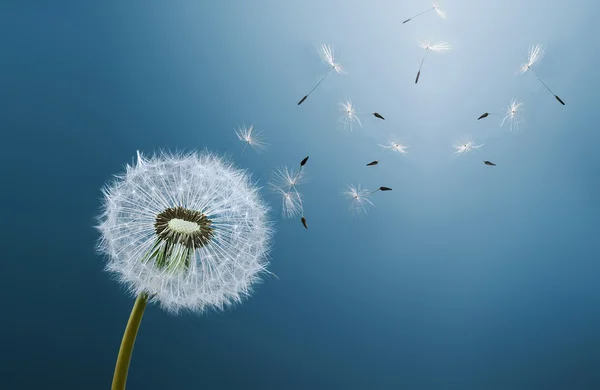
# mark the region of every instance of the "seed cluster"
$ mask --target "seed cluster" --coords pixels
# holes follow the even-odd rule
[[[157,215],[154,226],[157,235],[164,240],[172,244],[180,244],[190,249],[194,250],[205,246],[214,235],[214,230],[212,227],[212,221],[205,215],[200,212],[178,206],[173,208],[169,208]],[[173,224],[169,223],[174,220],[180,220],[197,224],[199,229],[193,231],[189,230],[185,231],[180,231],[173,229]]]

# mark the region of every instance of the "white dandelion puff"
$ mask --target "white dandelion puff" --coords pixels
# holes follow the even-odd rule
[[[389,140],[387,144],[380,144],[379,146],[387,150],[388,150],[399,153],[403,155],[407,155],[407,151],[405,150],[409,148],[409,146],[405,144],[392,139],[393,140]]]
[[[422,58],[415,81],[415,84],[417,84],[419,80],[422,67],[427,54],[430,51],[437,53],[444,53],[450,51],[453,47],[449,44],[444,42],[440,42],[433,44],[427,41],[419,43],[419,46],[426,50]]]
[[[362,123],[357,115],[357,111],[355,107],[350,99],[346,99],[346,102],[339,102],[340,109],[343,113],[343,114],[339,121],[342,126],[347,130],[352,131],[355,123],[362,127]]]
[[[367,189],[363,187],[359,184],[358,186],[350,185],[347,191],[343,193],[351,200],[350,207],[351,210],[354,215],[365,214],[367,213],[367,208],[374,205],[369,199],[371,192]]]
[[[548,86],[537,74],[532,68],[534,64],[542,59],[544,53],[544,49],[540,44],[536,44],[531,46],[527,57],[527,61],[520,67],[517,73],[520,74],[524,74],[529,70],[555,98],[557,101],[563,105],[565,105],[564,101],[551,90]]]
[[[431,8],[430,8],[415,15],[403,21],[403,25],[404,24],[408,22],[417,17],[432,11],[435,11],[438,16],[442,19],[446,19],[447,17],[447,13],[443,10],[441,9],[437,3],[433,3]]]
[[[485,145],[481,144],[477,145],[475,139],[471,137],[468,137],[465,141],[461,142],[457,142],[452,146],[457,150],[454,152],[456,155],[460,155],[468,153]]]
[[[128,165],[124,174],[119,175],[103,189],[102,211],[97,228],[102,233],[96,249],[107,257],[106,270],[115,276],[137,298],[121,346],[113,380],[113,389],[124,389],[133,345],[146,303],[155,302],[166,311],[174,313],[184,310],[201,313],[209,309],[219,310],[236,303],[251,295],[254,286],[266,271],[273,231],[268,218],[268,208],[251,182],[248,174],[210,153],[172,154],[165,153],[144,159],[138,151],[137,164]]]
[[[253,149],[259,153],[267,149],[268,145],[267,143],[263,141],[262,132],[255,130],[253,124],[248,127],[242,125],[236,130],[236,134],[239,140],[245,144],[242,150],[241,154],[243,154],[246,148],[249,146]]]
[[[339,74],[346,74],[341,65],[337,60],[336,56],[334,55],[334,51],[331,45],[322,44],[319,48],[319,53],[322,59],[330,68],[325,74],[316,84],[297,104],[299,105],[303,103],[309,96],[327,77],[332,71],[334,71]]]
[[[523,119],[520,113],[523,109],[522,107],[524,103],[516,100],[517,99],[512,99],[510,104],[505,113],[505,115],[500,125],[501,128],[506,122],[510,131],[517,131],[522,130]]]

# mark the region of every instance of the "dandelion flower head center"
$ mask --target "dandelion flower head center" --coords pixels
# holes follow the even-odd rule
[[[178,233],[183,234],[192,234],[200,230],[200,225],[194,222],[188,221],[181,219],[175,218],[168,221],[168,227],[172,230]]]
[[[189,249],[195,250],[206,245],[213,235],[212,221],[200,212],[180,207],[168,208],[156,216],[155,229],[158,238],[173,244],[180,244]]]

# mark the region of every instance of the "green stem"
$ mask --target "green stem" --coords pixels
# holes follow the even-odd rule
[[[139,328],[148,299],[148,293],[141,293],[137,298],[133,307],[123,336],[116,364],[113,379],[112,390],[124,390],[126,383],[129,366],[134,345]]]

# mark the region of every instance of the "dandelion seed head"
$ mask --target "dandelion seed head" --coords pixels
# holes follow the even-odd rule
[[[145,292],[166,311],[176,313],[182,310],[201,312],[210,309],[221,310],[248,297],[266,269],[273,230],[268,218],[268,210],[246,172],[235,168],[221,158],[207,152],[201,153],[177,154],[164,153],[147,158],[138,153],[137,163],[127,166],[125,171],[104,187],[102,209],[97,228],[101,235],[97,245],[97,250],[107,258],[106,270],[115,276],[135,296]]]
[[[528,54],[527,61],[523,64],[519,70],[519,73],[522,74],[526,72],[526,71],[543,57],[544,51],[542,45],[538,44],[531,46]]]
[[[389,140],[387,144],[380,144],[379,146],[385,149],[405,155],[407,154],[406,148],[408,150],[409,146],[405,144],[392,139],[393,140]]]
[[[522,107],[524,103],[516,100],[517,99],[512,99],[510,104],[506,111],[505,116],[500,125],[501,128],[506,122],[510,131],[517,131],[522,130],[523,119],[520,113],[523,109]]]
[[[319,48],[320,55],[324,62],[334,69],[338,74],[346,74],[341,65],[336,59],[333,48],[331,45],[322,44]]]
[[[438,53],[444,53],[450,51],[453,47],[449,44],[444,42],[432,43],[428,41],[424,41],[419,44],[420,47],[427,50]]]
[[[351,99],[347,99],[347,100],[343,102],[339,102],[340,109],[343,113],[343,114],[339,121],[343,126],[346,130],[352,131],[355,123],[362,127],[362,124],[360,120],[357,115],[356,107],[352,103]]]
[[[303,207],[301,195],[296,189],[286,189],[279,187],[273,187],[273,190],[278,193],[281,198],[282,202],[282,214],[284,218],[292,218],[303,214]]]
[[[469,137],[465,140],[460,142],[456,142],[453,146],[456,150],[455,153],[456,155],[460,155],[468,153],[485,145],[481,144],[476,144],[475,138]]]
[[[435,11],[440,18],[445,19],[447,18],[447,14],[444,10],[440,9],[438,4],[437,3],[433,3],[433,5],[432,5],[435,10]]]
[[[262,137],[262,133],[254,129],[253,124],[248,127],[242,125],[236,130],[236,134],[239,140],[245,143],[258,152],[262,152],[268,147],[267,143],[263,141]]]
[[[354,215],[366,214],[368,206],[373,206],[373,203],[369,200],[370,192],[359,184],[358,186],[350,185],[347,191],[343,192],[350,200],[350,209]]]
[[[287,188],[295,186],[302,184],[306,182],[306,173],[305,169],[299,167],[290,169],[286,166],[282,166],[273,172],[272,179],[269,184],[274,188]]]
[[[286,218],[292,218],[303,213],[302,195],[297,191],[297,186],[304,183],[306,181],[305,170],[300,167],[295,169],[290,169],[285,166],[283,166],[274,171],[272,180],[269,183],[270,188],[282,199],[282,215]]]

